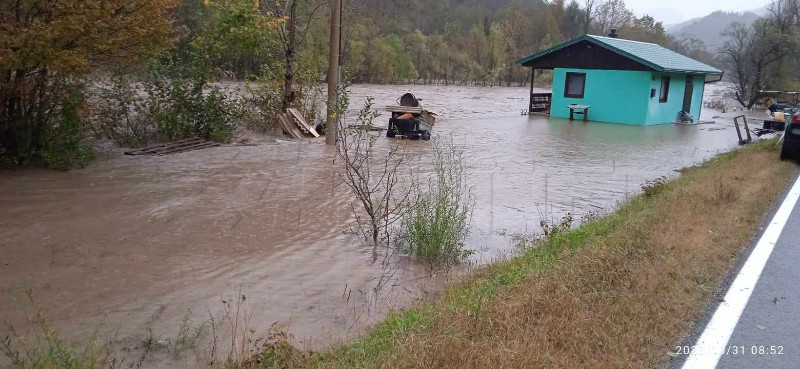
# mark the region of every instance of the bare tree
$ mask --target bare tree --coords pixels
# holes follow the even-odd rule
[[[733,98],[743,106],[749,109],[758,101],[758,92],[764,88],[769,78],[768,73],[770,68],[791,52],[789,36],[778,29],[768,20],[759,20],[751,26],[747,26],[738,22],[731,25],[723,34],[728,39],[720,52],[720,59],[733,85],[731,90]]]
[[[401,186],[400,181],[399,170],[406,161],[405,143],[393,143],[384,157],[376,157],[375,144],[379,137],[372,129],[372,121],[381,114],[372,110],[373,100],[370,96],[366,101],[365,105],[360,111],[355,125],[337,130],[337,155],[344,167],[341,177],[343,181],[351,190],[361,207],[359,210],[354,204],[352,209],[357,221],[358,231],[363,238],[371,240],[373,245],[373,255],[377,258],[377,247],[382,240],[388,246],[392,239],[392,225],[403,217],[411,191],[412,185]]]
[[[583,34],[587,34],[590,32],[592,24],[593,16],[594,11],[597,4],[597,0],[585,0],[585,10],[583,22]]]
[[[609,0],[601,3],[592,13],[592,31],[602,34],[609,32],[612,28],[621,29],[619,28],[630,26],[634,18],[634,15],[627,7],[624,0]]]
[[[329,3],[323,2],[311,5],[309,11],[300,19],[298,19],[298,6],[303,2],[309,0],[282,0],[278,1],[260,0],[260,9],[264,12],[268,12],[279,18],[285,18],[286,22],[282,23],[276,30],[281,50],[284,57],[284,88],[282,102],[282,110],[285,111],[291,107],[295,99],[295,94],[293,88],[295,69],[295,59],[297,51],[304,43],[312,21],[317,18],[317,12]]]
[[[782,33],[790,33],[797,27],[798,17],[800,14],[800,5],[798,0],[774,0],[767,8],[769,14],[768,16],[770,23]]]

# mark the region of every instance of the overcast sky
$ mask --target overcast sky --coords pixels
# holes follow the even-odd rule
[[[654,16],[657,20],[662,21],[666,24],[678,23],[693,18],[701,17],[707,15],[716,10],[737,11],[755,10],[765,6],[771,2],[770,0],[625,0],[626,5],[638,15],[647,14]]]

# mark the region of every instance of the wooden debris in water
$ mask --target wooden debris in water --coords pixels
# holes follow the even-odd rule
[[[285,133],[292,138],[315,137],[320,137],[316,130],[307,123],[300,112],[295,109],[288,109],[288,111],[278,115],[278,122]]]
[[[308,124],[300,112],[295,109],[291,108],[287,111],[292,117],[294,122],[305,134],[310,135],[316,138],[321,137],[312,126]]]
[[[171,143],[151,146],[140,149],[132,150],[124,152],[125,155],[137,156],[142,155],[150,155],[159,156],[172,154],[220,146],[220,143],[204,140],[196,137],[177,141]]]
[[[281,126],[286,134],[293,138],[301,138],[304,136],[295,125],[291,116],[287,113],[282,113],[278,115],[278,121]]]

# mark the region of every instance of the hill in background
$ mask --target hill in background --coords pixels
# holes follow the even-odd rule
[[[679,40],[689,38],[694,38],[703,42],[708,50],[713,52],[719,49],[724,43],[724,38],[722,34],[731,23],[738,22],[745,24],[750,24],[767,12],[765,8],[754,11],[740,12],[734,12],[716,11],[704,17],[694,19],[674,25],[668,26],[668,31],[674,38]]]

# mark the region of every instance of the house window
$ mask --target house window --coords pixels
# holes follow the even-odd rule
[[[566,79],[564,96],[571,98],[583,98],[584,96],[586,74],[582,73],[566,72]]]
[[[660,91],[659,102],[663,103],[668,101],[670,82],[670,77],[666,76],[663,76],[661,82],[661,87]]]

